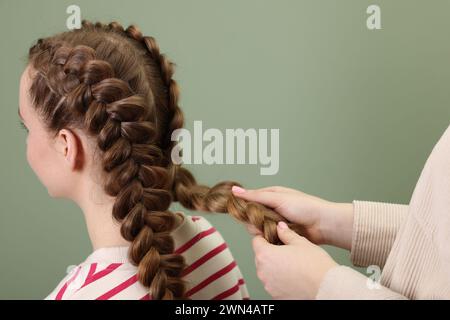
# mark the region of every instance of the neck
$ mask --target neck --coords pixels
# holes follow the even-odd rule
[[[120,229],[120,223],[114,220],[112,213],[112,209],[114,204],[115,198],[107,195],[103,192],[98,190],[98,186],[92,185],[88,188],[86,188],[86,192],[80,192],[80,196],[75,199],[75,201],[81,209],[83,211],[89,236],[91,241],[92,247],[94,251],[100,248],[120,246],[127,246],[131,244],[121,236]]]

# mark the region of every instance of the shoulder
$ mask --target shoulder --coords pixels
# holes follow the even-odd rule
[[[210,222],[204,217],[199,215],[188,215],[181,211],[177,211],[176,214],[180,215],[184,219],[182,224],[181,227],[184,224],[196,225],[202,227],[203,229],[208,228],[212,226]]]
[[[183,221],[172,233],[173,238],[175,243],[175,248],[176,252],[181,254],[193,246],[202,243],[202,238],[208,238],[208,240],[219,237],[222,242],[224,241],[222,237],[216,228],[205,218],[201,216],[195,215],[187,215],[182,212],[178,211],[176,213],[183,217]]]
[[[101,263],[82,263],[73,269],[60,283],[55,289],[46,299],[63,300],[71,299],[84,300],[131,299],[144,299],[147,294],[147,290],[138,282],[137,275],[137,268],[129,263],[113,263],[109,264]]]
[[[218,230],[205,218],[201,216],[192,216],[184,215],[185,219],[183,224],[176,231],[174,237],[176,244],[176,248],[175,252],[184,256],[187,266],[183,272],[183,278],[189,284],[187,294],[192,299],[239,299],[248,298],[248,293],[243,276],[226,242]]]

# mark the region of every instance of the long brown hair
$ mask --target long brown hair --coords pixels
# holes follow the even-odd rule
[[[241,184],[231,181],[222,182],[211,188],[197,183],[194,177],[187,169],[172,163],[170,155],[176,142],[171,140],[172,131],[183,127],[183,114],[178,104],[179,88],[173,77],[174,65],[160,51],[154,37],[144,36],[136,26],[132,25],[125,29],[117,22],[106,24],[83,21],[81,28],[65,32],[37,41],[29,50],[29,62],[36,71],[30,91],[34,106],[49,131],[56,133],[63,128],[80,128],[95,140],[100,153],[105,193],[116,198],[111,215],[121,223],[121,236],[131,242],[129,258],[138,268],[138,280],[149,289],[152,299],[185,299],[186,285],[181,277],[185,264],[183,257],[174,253],[174,243],[171,233],[176,226],[175,214],[168,209],[172,202],[177,201],[186,208],[200,211],[229,213],[239,220],[256,226],[270,243],[279,243],[275,224],[283,218],[264,206],[235,198],[231,193],[231,186]]]

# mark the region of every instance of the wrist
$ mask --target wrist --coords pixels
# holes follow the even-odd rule
[[[327,259],[318,265],[316,276],[314,295],[310,298],[314,299],[317,295],[324,280],[328,272],[332,269],[339,266],[339,264],[332,259],[327,253]]]
[[[352,203],[347,203],[327,202],[321,215],[320,230],[324,244],[330,245],[349,250],[351,250],[351,247],[354,215]]]

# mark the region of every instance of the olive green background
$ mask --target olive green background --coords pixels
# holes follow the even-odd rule
[[[12,1],[0,0],[1,71],[0,76],[0,137],[1,145],[0,188],[0,299],[40,299],[46,296],[63,277],[67,266],[81,262],[92,251],[80,209],[67,200],[52,199],[27,164],[25,153],[25,132],[18,125],[18,84],[28,48],[38,38],[65,30],[66,9],[69,4],[80,5],[83,18],[105,22],[116,19],[125,25],[136,22],[146,35],[154,36],[165,53],[177,64],[176,78],[182,87],[181,105],[185,113],[187,128],[193,128],[193,120],[202,120],[204,128],[280,128],[280,170],[276,176],[261,176],[256,165],[189,165],[200,181],[211,185],[224,179],[236,179],[248,187],[284,185],[334,201],[349,202],[355,199],[407,203],[426,159],[434,145],[450,122],[450,38],[449,1],[370,1],[230,0],[148,1]],[[220,230],[230,246],[245,276],[252,298],[268,298],[256,276],[250,238],[243,228],[224,215],[208,215],[208,219]],[[366,27],[366,9],[371,3],[381,6],[382,30],[369,31]],[[350,264],[348,252],[326,247],[339,263]]]

